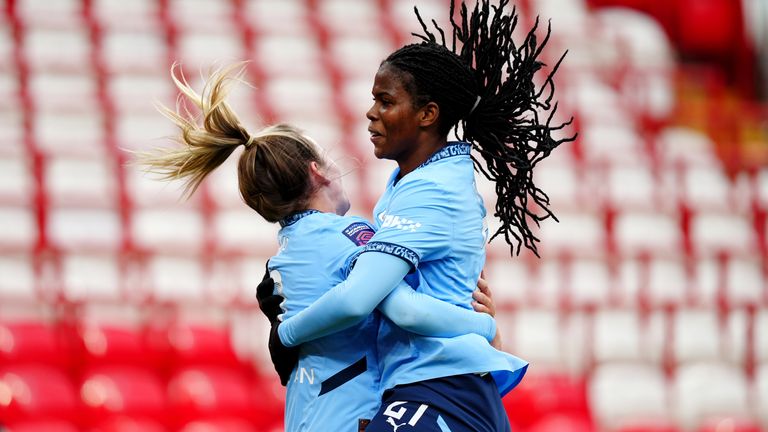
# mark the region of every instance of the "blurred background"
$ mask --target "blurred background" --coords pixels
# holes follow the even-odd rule
[[[364,114],[371,102],[370,89],[378,63],[419,28],[412,7],[444,24],[448,17],[448,0],[5,0],[0,17],[0,423],[12,431],[282,431],[283,389],[273,375],[266,348],[267,323],[258,310],[254,291],[275,248],[277,227],[264,222],[239,199],[234,156],[209,179],[192,199],[183,202],[179,185],[158,182],[131,164],[129,151],[168,145],[175,130],[152,103],[176,104],[169,69],[177,61],[196,90],[211,66],[249,59],[245,85],[234,87],[230,102],[250,127],[286,120],[305,128],[344,168],[354,214],[368,216],[394,164],[373,159]],[[529,29],[538,15],[554,29],[546,53],[550,65],[569,50],[555,81],[560,118],[573,117],[578,141],[564,145],[538,167],[535,180],[549,196],[560,223],[548,220],[540,229],[542,259],[527,252],[513,258],[502,240],[489,244],[486,273],[494,292],[506,349],[532,362],[527,379],[504,400],[516,431],[716,432],[768,430],[768,294],[766,290],[766,233],[768,204],[768,1],[756,0],[517,0],[521,32]],[[494,206],[492,186],[478,180],[489,210]]]

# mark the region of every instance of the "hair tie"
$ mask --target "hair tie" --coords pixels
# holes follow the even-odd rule
[[[246,148],[250,148],[254,140],[254,136],[249,136],[248,140],[243,143],[245,144],[243,144]]]
[[[479,95],[478,95],[474,104],[468,114],[469,115],[471,115],[477,107],[479,104],[481,100],[481,96]]]

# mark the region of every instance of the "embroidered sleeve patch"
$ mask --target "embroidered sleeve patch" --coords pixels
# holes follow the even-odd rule
[[[412,265],[413,269],[417,268],[419,263],[419,257],[416,252],[408,248],[394,244],[385,242],[373,242],[367,244],[364,250],[367,251],[372,251],[385,253],[399,257]]]
[[[357,222],[352,224],[347,227],[342,231],[345,236],[357,246],[361,246],[366,245],[371,238],[374,234],[374,230],[367,224],[362,222]]]

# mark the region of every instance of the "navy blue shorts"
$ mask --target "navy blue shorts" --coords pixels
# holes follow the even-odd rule
[[[443,432],[510,432],[510,425],[494,380],[489,374],[482,376],[474,374],[466,374],[430,380],[399,386],[384,393],[381,407],[365,430],[367,432],[412,432],[416,431]]]

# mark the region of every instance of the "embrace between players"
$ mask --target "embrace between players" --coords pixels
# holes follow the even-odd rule
[[[569,138],[556,140],[552,134],[564,126],[549,124],[557,106],[551,104],[558,61],[537,87],[533,77],[544,66],[539,57],[550,33],[538,44],[534,26],[519,46],[511,38],[519,19],[506,0],[493,7],[481,0],[472,9],[460,4],[456,20],[452,1],[449,37],[435,23],[433,32],[416,12],[422,27],[421,42],[401,47],[382,61],[372,83],[373,104],[366,114],[375,156],[398,163],[374,209],[372,222],[345,214],[350,206],[343,188],[340,171],[313,140],[296,127],[285,124],[270,125],[258,131],[247,131],[225,101],[228,79],[241,76],[243,67],[236,65],[212,73],[201,96],[183,80],[173,79],[180,91],[202,111],[202,125],[194,115],[164,108],[164,113],[180,127],[182,147],[142,154],[140,161],[167,179],[184,179],[189,193],[242,144],[245,148],[238,163],[239,188],[244,202],[269,222],[280,223],[278,253],[267,262],[267,274],[257,290],[260,307],[272,324],[269,345],[272,361],[287,390],[285,424],[286,431],[507,431],[511,428],[500,399],[522,379],[528,363],[499,349],[492,301],[480,276],[485,260],[485,245],[491,236],[485,223],[486,210],[475,186],[475,168],[496,184],[495,215],[502,225],[492,236],[502,235],[514,253],[524,245],[536,254],[538,240],[529,226],[551,216],[547,195],[533,184],[532,171],[536,163]],[[461,141],[448,142],[449,131],[455,130]]]

